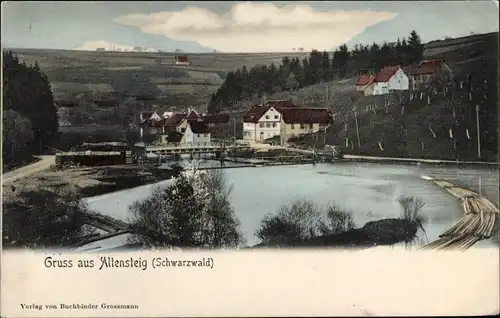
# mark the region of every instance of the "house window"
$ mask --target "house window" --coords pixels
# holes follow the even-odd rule
[[[259,125],[260,128],[263,128],[264,126],[263,122],[262,124],[261,122]]]
[[[276,115],[275,114],[274,119],[278,119],[279,117],[280,116]]]
[[[300,124],[300,129],[304,129],[305,127],[305,125],[304,124]]]
[[[270,122],[269,124],[268,122],[266,125],[266,128],[270,128],[271,126]]]
[[[197,137],[200,137],[200,134],[197,134]]]
[[[181,128],[181,132],[184,133],[186,130],[186,128]]]
[[[293,131],[294,127],[294,124],[291,124],[290,126],[290,130],[291,128]]]
[[[273,123],[273,127],[277,127],[277,124],[275,123]]]
[[[267,116],[264,118],[269,119],[269,115],[265,115]]]
[[[312,129],[313,129],[313,124],[309,124],[309,128]]]
[[[264,132],[260,132],[260,138],[262,139],[264,136]]]

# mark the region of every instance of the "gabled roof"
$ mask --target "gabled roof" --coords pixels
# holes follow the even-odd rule
[[[196,120],[201,119],[200,115],[194,110],[191,110],[187,116],[186,117],[187,120]]]
[[[205,123],[201,122],[193,121],[189,123],[189,127],[190,126],[192,132],[198,134],[206,134],[210,133],[208,126]]]
[[[260,119],[271,107],[270,106],[266,106],[254,105],[244,117],[243,122],[257,123]]]
[[[436,59],[432,60],[427,60],[420,62],[419,66],[418,67],[413,74],[414,75],[426,75],[433,74],[438,71],[441,66],[444,62],[443,60],[439,59]]]
[[[167,118],[166,121],[165,125],[168,126],[172,126],[177,127],[181,122],[181,121],[185,119],[186,115],[187,114],[175,114],[170,117]]]
[[[325,108],[281,108],[280,111],[282,114],[284,122],[288,124],[313,124],[317,123],[322,124],[327,124],[332,122],[332,116],[329,110]]]
[[[387,66],[380,70],[376,75],[374,79],[374,82],[387,82],[400,68],[399,64],[398,66]]]
[[[375,77],[372,75],[364,75],[360,76],[356,84],[356,86],[363,86],[371,84]]]

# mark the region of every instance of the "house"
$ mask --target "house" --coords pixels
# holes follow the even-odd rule
[[[387,94],[391,91],[398,90],[409,90],[409,80],[408,76],[404,73],[400,66],[397,66],[387,66],[377,72],[373,80],[373,82],[366,86],[364,92],[365,96],[374,95],[382,95]]]
[[[280,135],[282,145],[291,138],[305,134],[317,132],[326,129],[333,121],[333,116],[327,108],[281,108],[282,118]]]
[[[365,89],[371,84],[372,84],[375,77],[376,76],[370,75],[364,75],[360,76],[355,86],[356,86],[356,90],[359,92],[363,92],[364,94]]]
[[[453,72],[449,65],[442,59],[435,59],[433,60],[428,60],[422,61],[416,69],[411,75],[412,81],[412,89],[417,90],[426,88],[433,80],[437,79],[441,79],[443,82],[447,82],[453,78]]]
[[[281,114],[278,109],[272,106],[254,105],[245,116],[243,120],[243,139],[250,141],[260,141],[280,135],[281,125]]]
[[[143,122],[145,120],[150,119],[155,120],[159,120],[163,118],[155,111],[156,112],[142,112],[139,114],[140,120],[140,122]]]
[[[308,108],[288,107],[268,106],[256,105],[251,108],[244,118],[243,123],[243,139],[249,141],[262,141],[277,136],[281,136],[281,142],[284,143],[289,139],[303,134],[316,132],[328,126],[332,121],[332,116],[328,109],[324,108]]]
[[[187,56],[175,56],[175,64],[178,65],[189,65],[189,61]]]
[[[209,146],[211,143],[211,136],[210,131],[207,125],[200,121],[189,121],[183,136],[181,143],[193,146]]]

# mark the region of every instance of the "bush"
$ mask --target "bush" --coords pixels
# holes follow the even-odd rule
[[[330,206],[324,211],[318,208],[312,201],[299,199],[281,206],[276,215],[270,214],[265,216],[256,232],[256,236],[261,240],[263,244],[277,244],[292,245],[299,244],[314,237],[321,235],[330,235],[349,230],[355,227],[354,221],[350,212],[344,211],[335,205]]]
[[[131,238],[131,242],[143,244],[148,247],[214,248],[236,247],[243,243],[243,238],[238,229],[239,223],[230,204],[229,199],[231,188],[227,186],[225,179],[220,170],[200,171],[193,169],[178,174],[171,186],[163,187],[157,187],[149,197],[130,206],[133,217],[130,222],[135,235]]]
[[[65,247],[73,246],[90,236],[96,232],[85,225],[85,213],[88,209],[84,201],[74,192],[58,190],[54,192],[51,190],[40,188],[33,191],[20,193],[20,201],[3,202],[3,207],[4,211],[3,218],[3,244],[4,248],[42,248]]]

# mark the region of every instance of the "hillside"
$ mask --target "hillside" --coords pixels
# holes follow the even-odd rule
[[[175,65],[174,61],[175,53],[102,52],[92,51],[47,50],[31,49],[13,49],[20,59],[28,64],[37,62],[41,70],[47,74],[57,101],[64,105],[71,106],[78,105],[81,100],[115,99],[119,104],[131,97],[145,100],[145,109],[152,103],[168,107],[182,107],[193,106],[204,107],[208,99],[209,94],[214,92],[222,84],[225,74],[244,65],[248,67],[259,64],[279,63],[284,55],[307,55],[307,53],[282,53],[236,54],[210,53],[188,54],[190,65],[186,66]],[[146,102],[154,98],[154,102]]]
[[[323,143],[341,145],[346,153],[378,156],[430,158],[469,160],[498,160],[498,33],[490,34],[450,40],[426,45],[424,53],[425,58],[444,58],[451,64],[456,80],[456,87],[436,87],[436,91],[421,91],[402,94],[366,97],[356,91],[354,85],[355,79],[319,84],[292,92],[282,92],[266,97],[270,99],[291,98],[298,101],[305,100],[307,105],[318,107],[328,107],[337,115],[333,127],[325,134],[316,134],[300,138],[297,142],[302,145],[322,147]],[[479,119],[480,123],[481,158],[478,157],[476,117],[476,105],[480,105]],[[358,111],[359,139],[359,146],[353,109]],[[325,100],[327,85],[330,92],[329,100]],[[400,103],[400,97],[408,103]],[[450,127],[453,133],[450,138]]]

